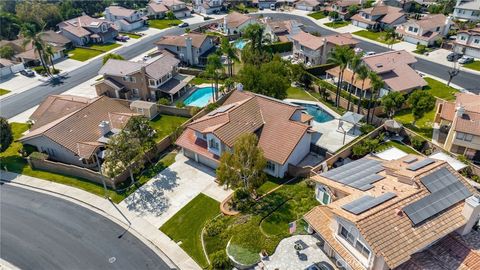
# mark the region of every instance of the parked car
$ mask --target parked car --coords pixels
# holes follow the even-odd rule
[[[465,55],[461,57],[458,61],[458,63],[462,64],[466,64],[470,63],[474,61],[474,58],[469,56],[465,56]]]
[[[34,77],[35,75],[35,74],[31,69],[27,68],[28,69],[21,70],[20,73],[21,74],[28,77]]]
[[[459,53],[453,52],[447,55],[447,60],[451,62],[459,60],[459,59],[464,55]]]
[[[189,26],[189,24],[185,22],[184,22],[180,24],[179,25],[180,28],[184,28]]]
[[[126,42],[129,38],[127,36],[123,36],[119,35],[115,37],[115,40],[122,42]]]
[[[373,51],[369,51],[365,53],[365,56],[369,56],[374,55],[377,53]]]
[[[275,10],[276,9],[276,5],[275,4],[271,4],[270,7],[271,10]]]
[[[263,7],[259,7],[259,10],[264,10],[264,8]]]

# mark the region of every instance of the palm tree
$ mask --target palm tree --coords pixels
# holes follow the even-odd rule
[[[246,27],[243,32],[243,36],[251,41],[251,46],[252,50],[256,50],[261,51],[263,47],[264,46],[262,46],[264,34],[263,36],[264,31],[264,27],[261,25],[257,23],[253,24],[251,24]]]
[[[238,59],[235,46],[231,43],[229,41],[226,37],[222,39],[221,46],[221,51],[227,58],[228,71],[229,77],[233,77],[233,69],[234,61]]]
[[[227,90],[228,93],[234,86],[234,82],[232,78],[228,78],[224,81],[224,85]]]
[[[352,71],[351,82],[351,83],[348,89],[349,94],[348,98],[347,111],[351,110],[350,109],[350,107],[352,92],[352,87],[354,87],[356,81],[356,77],[355,76],[360,66],[362,65],[361,54],[356,54],[350,59],[349,66],[350,70]]]
[[[357,78],[361,80],[362,80],[362,84],[361,91],[364,92],[365,90],[364,91],[365,80],[368,78],[369,72],[368,68],[364,65],[363,64],[359,66],[357,70]],[[358,102],[357,109],[357,113],[360,113],[361,105],[362,101],[363,93],[361,93]]]
[[[52,45],[47,45],[45,49],[45,53],[48,59],[50,64],[52,67],[52,72],[55,73],[55,69],[53,59],[53,55],[54,57],[55,52]]]
[[[340,87],[343,80],[343,78],[344,72],[350,60],[354,55],[354,50],[347,46],[337,46],[330,54],[328,61],[330,63],[334,64],[339,67],[340,70],[337,85],[336,95],[335,100],[336,106],[338,109],[340,97]]]
[[[397,38],[397,34],[393,28],[387,28],[385,31],[385,39],[388,44],[389,48],[393,48],[393,44],[396,40]]]
[[[384,83],[380,76],[376,73],[372,71],[370,71],[368,76],[371,82],[371,90],[370,97],[368,105],[367,119],[367,123],[369,123],[370,114],[370,110],[372,105],[373,99],[374,96],[378,94],[381,88],[383,87]],[[372,121],[375,109],[372,113]]]
[[[215,82],[214,100],[218,100],[218,88],[219,70],[223,68],[223,66],[221,62],[220,57],[218,54],[210,54],[207,59],[207,63],[206,68],[207,73],[211,75],[213,78]]]
[[[46,60],[46,55],[45,51],[46,45],[44,41],[43,41],[41,37],[42,33],[37,33],[34,25],[30,24],[24,24],[21,28],[21,32],[24,38],[23,44],[22,44],[24,47],[31,43],[34,49],[34,50],[39,56],[40,61],[46,72],[46,73],[50,75],[50,71]]]

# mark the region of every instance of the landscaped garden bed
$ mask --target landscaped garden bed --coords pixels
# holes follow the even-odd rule
[[[324,24],[325,26],[330,27],[335,29],[347,26],[348,25],[352,23],[349,21],[332,21],[334,22],[329,22]]]
[[[400,42],[400,40],[396,40],[392,42],[391,40],[387,41],[386,36],[386,32],[382,32],[382,31],[377,32],[366,30],[359,30],[361,31],[353,32],[353,34],[359,36],[372,40],[383,43],[388,45],[393,44]]]
[[[0,96],[10,93],[12,91],[4,89],[0,88]]]
[[[327,17],[327,15],[322,11],[317,11],[319,12],[315,12],[308,14],[308,16],[313,18],[317,20],[322,19]]]

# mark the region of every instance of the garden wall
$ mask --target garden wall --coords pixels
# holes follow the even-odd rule
[[[163,105],[157,104],[159,113],[163,114],[179,116],[186,117],[190,117],[194,116],[192,114],[191,107],[177,108],[178,107]]]

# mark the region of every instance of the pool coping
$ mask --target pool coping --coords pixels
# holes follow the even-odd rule
[[[284,99],[283,101],[291,103],[301,103],[305,104],[316,105],[320,107],[328,113],[334,117],[334,119],[336,119],[338,120],[341,116],[337,113],[321,102],[315,101],[310,101],[298,99]],[[298,104],[293,104],[296,105]],[[330,121],[332,121],[331,119]]]
[[[204,83],[197,85],[193,85],[181,98],[176,101],[179,102],[177,101],[185,102],[183,101],[187,98],[194,92],[200,88],[208,87],[212,87],[213,86],[209,83]],[[209,101],[206,105],[201,107],[195,106],[185,105],[189,107],[194,107],[203,108],[207,106],[209,104],[213,103],[213,101]],[[218,98],[220,99],[222,95],[218,95],[220,96]],[[220,87],[223,84],[219,84]]]

